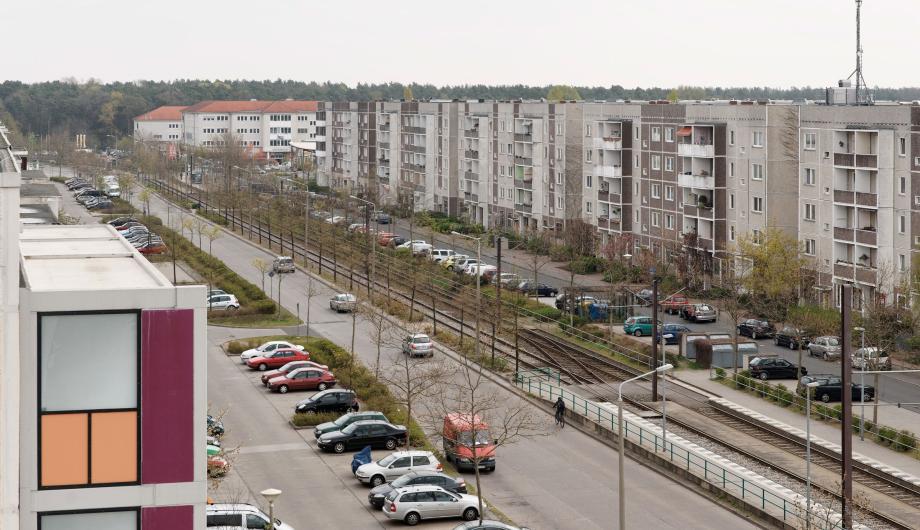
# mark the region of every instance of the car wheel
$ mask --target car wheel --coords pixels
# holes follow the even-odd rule
[[[825,361],[830,361],[830,355],[826,352],[824,352],[822,356],[822,359]]]
[[[370,483],[371,487],[376,487],[381,485],[385,483],[385,478],[381,475],[375,475],[371,478]]]
[[[340,454],[344,452],[345,450],[345,444],[341,442],[339,442],[335,444],[334,443],[333,450],[335,453]]]
[[[262,363],[258,366],[258,370],[260,371],[264,371],[267,369],[267,365],[263,363]]]
[[[642,334],[641,330],[637,329],[638,330],[635,330],[633,334],[637,337],[641,337],[642,335]]]
[[[757,338],[757,333],[756,331],[752,331],[751,334],[751,338],[754,340],[758,339]]]
[[[794,341],[790,341],[788,345],[789,349],[792,350],[796,350],[796,344]]]
[[[279,388],[279,392],[283,394],[287,393],[289,389],[287,385],[281,385]]]
[[[353,406],[349,409],[352,412],[358,412],[359,408],[359,407],[357,404]]]
[[[327,389],[328,387],[329,386],[325,383],[320,383],[318,386],[318,390],[322,391]]]
[[[463,520],[470,521],[474,520],[478,518],[478,511],[474,508],[470,507],[465,510],[462,515]]]
[[[420,520],[420,515],[414,512],[411,512],[405,516],[404,521],[408,526],[414,526],[418,524]]]
[[[388,450],[392,450],[396,448],[398,444],[397,443],[395,439],[390,438],[386,440],[385,444],[385,448]]]
[[[768,374],[765,372],[761,372],[759,376],[759,377],[762,381],[766,381],[768,378]]]
[[[822,402],[826,403],[830,402],[830,398],[829,394],[825,393],[823,394],[822,394],[820,398]]]
[[[779,339],[775,337],[774,340],[774,344],[777,346],[779,346]]]

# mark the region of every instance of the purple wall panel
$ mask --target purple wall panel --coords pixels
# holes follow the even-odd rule
[[[194,454],[193,437],[193,399],[194,369],[193,362],[194,332],[193,309],[177,310],[146,310],[142,312],[142,359],[141,363],[142,385],[141,415],[142,431],[142,469],[141,480],[143,484],[158,483],[187,482],[193,481],[193,458]]]
[[[183,506],[174,506],[142,508],[141,513],[141,530],[192,530],[194,527],[194,516],[193,507],[189,505]]]

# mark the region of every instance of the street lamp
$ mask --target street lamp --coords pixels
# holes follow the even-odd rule
[[[867,366],[865,355],[866,355],[865,344],[865,327],[854,327],[853,330],[861,333],[861,343],[860,354],[862,363],[861,366],[860,382],[861,388],[861,402],[865,402],[865,374]],[[861,407],[860,426],[860,440],[864,442],[865,407]]]
[[[270,522],[271,528],[275,528],[275,519],[273,515],[273,505],[275,501],[282,493],[282,491],[274,488],[270,488],[262,491],[260,493],[263,497],[269,504],[269,512]]]
[[[374,202],[360,198],[354,195],[350,195],[351,199],[361,202],[365,204],[365,234],[368,247],[368,251],[371,255],[371,278],[368,279],[368,293],[370,296],[372,283],[376,278],[376,252],[371,243],[371,238],[369,226],[370,212],[367,208],[372,208],[372,211],[376,212],[377,208]],[[411,241],[410,243],[410,252],[411,250]]]
[[[482,361],[480,353],[480,336],[481,288],[481,237],[477,238],[472,236],[454,231],[450,234],[457,236],[476,241],[477,245],[476,283],[476,297],[477,311],[475,329],[476,335],[475,350],[478,363]]]
[[[623,415],[623,407],[622,390],[624,385],[635,380],[641,379],[653,374],[664,372],[673,368],[672,364],[664,364],[656,369],[621,382],[618,386],[618,399],[617,403],[618,421],[618,450],[619,484],[618,488],[619,498],[619,530],[625,530],[626,526],[625,519],[625,473],[624,469],[625,465],[625,441]]]
[[[805,384],[806,388],[806,530],[810,530],[811,526],[811,478],[810,474],[811,458],[810,414],[811,404],[811,397],[814,388],[821,384],[818,380]]]

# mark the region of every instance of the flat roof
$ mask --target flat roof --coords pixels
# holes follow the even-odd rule
[[[61,193],[54,184],[42,183],[27,183],[25,182],[21,184],[20,191],[20,195],[27,198],[34,197],[61,197]]]
[[[23,282],[26,287],[34,291],[96,291],[164,288],[172,288],[171,282],[163,275],[109,225],[69,225],[47,226],[24,226],[20,234],[20,248]]]

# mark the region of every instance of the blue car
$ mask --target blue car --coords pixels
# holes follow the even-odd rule
[[[661,327],[659,332],[656,336],[656,340],[660,340],[663,336],[665,344],[671,345],[680,343],[680,339],[683,334],[691,331],[687,326],[680,324],[666,324]]]

